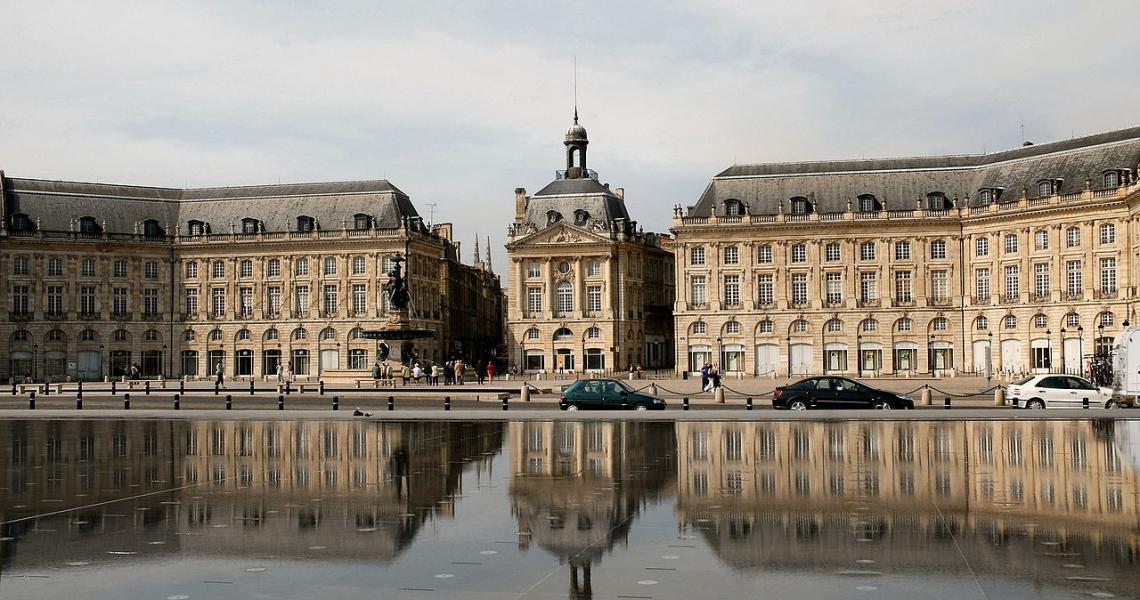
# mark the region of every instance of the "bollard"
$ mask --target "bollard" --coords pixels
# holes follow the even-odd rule
[[[111,394],[112,396],[116,394],[116,381],[112,379],[111,384]]]
[[[130,394],[125,392],[123,402],[123,406],[124,410],[130,410]]]
[[[286,395],[290,394],[291,390],[291,383],[290,381],[286,381],[285,386],[285,395]]]
[[[12,384],[11,393],[13,396],[17,395],[17,385],[14,381]]]
[[[179,382],[179,395],[184,395],[185,393],[185,383],[182,379]]]
[[[232,410],[232,395],[228,394],[226,395],[225,408],[227,410]]]
[[[83,383],[80,379],[77,384],[77,394],[81,396],[83,389]]]
[[[36,404],[34,394],[29,397],[29,410],[35,410]]]
[[[180,410],[180,394],[175,394],[174,396],[173,405],[173,409],[177,411],[178,410]]]
[[[451,409],[451,400],[450,396],[445,396],[444,399],[444,410],[446,411],[450,411]]]
[[[278,410],[284,410],[284,396],[280,395],[279,394],[277,402],[278,406]]]
[[[650,392],[653,396],[658,394],[658,389],[656,383],[651,383],[649,387]]]
[[[250,380],[249,392],[250,396],[255,394],[255,385],[253,379]]]
[[[688,411],[690,407],[689,406],[689,398],[684,396],[683,401],[683,409],[684,411]]]
[[[951,409],[951,398],[947,396],[947,397],[944,398],[944,409],[948,409],[947,410]]]
[[[524,382],[521,388],[520,393],[520,400],[523,402],[530,402],[530,390],[529,385]]]
[[[753,410],[753,398],[750,396],[746,398],[746,410],[750,410],[749,411]]]
[[[508,411],[509,394],[504,393],[499,395],[501,402],[501,406],[503,411]]]
[[[82,398],[78,397],[76,399],[76,409],[78,410],[82,410],[83,406],[83,402]]]
[[[394,411],[394,396],[390,395],[387,398],[387,410],[390,411]]]
[[[720,404],[724,404],[725,402],[724,390],[723,387],[717,386],[714,391],[714,402]]]
[[[319,381],[319,395],[323,396],[325,393],[325,383],[323,380]]]
[[[45,383],[43,387],[43,395],[46,396],[50,395],[50,385],[51,384]]]
[[[334,395],[332,401],[332,410],[337,411],[339,410],[339,396]]]
[[[218,382],[215,382],[214,391],[214,395],[219,395],[219,391],[220,385]]]
[[[1090,406],[1089,399],[1086,397],[1082,399],[1082,408],[1087,410]]]
[[[994,390],[994,400],[993,402],[995,406],[1005,406],[1006,399],[1005,396],[1004,388],[999,387]]]
[[[146,395],[150,395],[151,387],[151,383],[149,380],[145,381],[144,390],[144,394]]]
[[[932,405],[932,397],[931,392],[928,386],[923,386],[920,397],[920,404],[926,406]]]

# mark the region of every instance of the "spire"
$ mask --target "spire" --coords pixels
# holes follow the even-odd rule
[[[489,234],[486,238],[486,262],[488,272],[493,272],[492,266],[491,255],[491,248]]]
[[[480,262],[480,255],[478,239],[478,234],[475,234],[474,247],[474,263]]]

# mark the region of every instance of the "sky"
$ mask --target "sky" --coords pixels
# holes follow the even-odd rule
[[[0,1],[0,167],[8,176],[180,187],[386,178],[410,195],[424,219],[452,223],[468,262],[473,238],[490,236],[495,269],[503,273],[505,233],[514,211],[514,188],[538,191],[564,164],[563,134],[572,119],[576,60],[578,111],[590,137],[589,166],[614,187],[624,187],[628,210],[647,230],[667,231],[675,204],[692,205],[714,175],[733,164],[914,155],[980,153],[1140,125],[1140,79],[1134,75],[1133,2],[948,1],[650,2],[251,2]]]

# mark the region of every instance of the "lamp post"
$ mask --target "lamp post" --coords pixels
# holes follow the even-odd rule
[[[928,359],[930,370],[930,376],[933,378],[935,375],[935,370],[934,351],[933,346],[935,335],[931,333],[928,338]]]
[[[37,378],[37,367],[38,355],[37,357],[38,344],[33,343],[33,349],[32,372],[32,381],[35,382]]]
[[[1051,330],[1047,329],[1046,333],[1047,339],[1047,352],[1046,356],[1045,367],[1048,371],[1052,371],[1052,362],[1051,339]]]
[[[791,339],[790,334],[786,337],[787,351],[787,375],[790,379],[792,375],[792,366],[791,343]]]
[[[1077,330],[1078,334],[1079,346],[1079,350],[1078,355],[1080,358],[1081,367],[1083,370],[1084,366],[1083,343],[1083,326],[1078,325]]]
[[[857,336],[857,369],[858,375],[861,379],[863,376],[862,345],[862,336],[860,332]]]
[[[1104,335],[1104,324],[1102,320],[1098,326],[1098,336],[1094,343],[1094,356],[1097,356],[1099,354],[1099,350],[1098,346],[1100,342]]]
[[[1065,338],[1066,328],[1062,327],[1060,330],[1061,352],[1062,366],[1062,372],[1067,372],[1067,365],[1065,344]]]
[[[988,340],[987,351],[987,357],[986,355],[987,362],[986,373],[987,383],[989,383],[992,377],[993,369],[992,371],[993,337],[993,332],[989,331],[987,334]]]

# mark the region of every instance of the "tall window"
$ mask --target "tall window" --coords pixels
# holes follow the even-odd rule
[[[11,287],[13,291],[11,313],[25,315],[30,313],[30,286],[24,285],[15,285]]]
[[[565,314],[573,311],[573,291],[572,284],[566,280],[558,283],[556,288],[557,308],[558,312]]]
[[[935,240],[931,242],[930,248],[931,258],[934,259],[945,259],[947,256],[947,242],[944,240]]]
[[[774,277],[770,274],[762,274],[758,276],[758,300],[761,305],[769,305],[774,304]]]
[[[97,294],[97,288],[93,286],[84,286],[80,288],[80,313],[83,315],[94,315],[97,311],[97,306],[96,302]]]
[[[989,255],[989,238],[983,236],[975,239],[975,254],[979,257],[984,257]]]
[[[1079,247],[1081,243],[1081,233],[1079,227],[1069,227],[1066,231],[1066,243],[1067,247]]]
[[[122,287],[116,287],[112,289],[112,313],[117,316],[123,316],[127,314],[128,308],[128,288]]]
[[[895,271],[895,300],[902,302],[908,302],[912,300],[912,271]]]
[[[1082,273],[1082,261],[1078,260],[1070,260],[1066,262],[1066,290],[1069,297],[1076,297],[1080,296],[1083,290]]]
[[[944,270],[930,271],[931,287],[931,297],[936,302],[944,302],[949,299],[948,282],[948,272]]]
[[[907,241],[900,241],[895,244],[895,260],[910,260],[911,256],[911,244]]]
[[[366,284],[353,284],[352,289],[353,314],[360,315],[365,313],[367,309],[367,288]]]
[[[1018,244],[1019,246],[1018,238],[1016,234],[1008,234],[1004,236],[1004,247],[1006,253],[1016,253],[1018,250]]]
[[[352,259],[352,274],[356,275],[360,275],[365,273],[366,265],[365,256],[354,256]]]
[[[875,242],[863,242],[860,246],[860,260],[875,260]]]
[[[338,289],[336,285],[325,285],[323,289],[323,313],[326,315],[332,315],[336,314],[338,307]]]
[[[325,276],[334,275],[337,273],[337,263],[335,257],[325,257],[323,265],[323,272]]]
[[[1100,284],[1102,293],[1111,293],[1116,291],[1116,258],[1112,257],[1100,258]]]
[[[294,296],[295,302],[294,309],[298,316],[304,317],[308,315],[310,303],[309,287],[306,285],[299,285],[294,288],[295,293]]]
[[[990,268],[980,268],[975,270],[975,296],[981,300],[988,300],[990,296]]]
[[[691,249],[690,252],[690,265],[699,266],[705,265],[705,248],[699,246]]]
[[[1006,265],[1004,268],[1004,287],[1003,296],[1007,299],[1016,299],[1020,293],[1020,274],[1018,265]]]
[[[1048,297],[1051,288],[1050,283],[1049,271],[1050,265],[1046,263],[1036,263],[1034,266],[1034,295],[1038,298],[1044,298]]]
[[[704,305],[707,301],[706,277],[702,275],[694,275],[690,277],[690,300],[695,305]]]
[[[48,259],[48,276],[63,276],[63,260],[57,257],[52,257]]]
[[[96,259],[86,258],[81,261],[81,276],[86,277],[92,277],[96,276]],[[193,275],[196,277],[196,267]]]
[[[1035,232],[1035,250],[1041,250],[1048,249],[1049,245],[1048,234],[1047,230],[1042,229]]]
[[[826,245],[825,250],[826,261],[831,262],[839,261],[841,258],[841,251],[840,244],[832,242]]]
[[[307,258],[302,257],[297,259],[294,264],[294,276],[309,276],[309,264]]]
[[[532,279],[535,278],[539,278],[541,275],[541,264],[537,261],[530,261],[527,265],[527,277]]]
[[[147,288],[143,290],[144,314],[152,316],[159,314],[159,298],[158,294],[159,290],[154,288]]]
[[[727,246],[724,250],[724,263],[730,265],[739,264],[739,248],[736,246]]]
[[[877,276],[877,272],[860,272],[860,299],[864,301],[872,301],[877,299],[877,293],[878,289]]]
[[[758,263],[765,264],[771,264],[773,261],[773,250],[771,244],[763,244],[758,249]]]
[[[802,305],[808,303],[808,289],[807,274],[801,273],[792,274],[791,284],[792,288],[792,303],[795,305]]]
[[[251,287],[241,287],[239,290],[239,310],[241,315],[247,317],[252,315],[253,311],[253,295],[254,289]]]
[[[220,260],[217,260],[212,263],[212,278],[219,279],[225,277],[225,267],[224,262]]]
[[[253,264],[252,260],[245,259],[239,262],[239,277],[245,278],[252,277],[253,273]]]
[[[219,318],[225,314],[226,296],[226,290],[223,288],[214,288],[211,290],[212,296],[212,315]]]
[[[807,261],[807,247],[803,244],[796,244],[792,246],[792,263],[802,263]]]
[[[538,287],[527,287],[527,302],[528,312],[533,315],[542,311],[542,288]]]
[[[843,298],[842,281],[842,273],[838,272],[829,272],[825,274],[826,282],[826,299],[829,304],[835,304],[841,302]]]
[[[593,277],[600,276],[601,272],[601,262],[596,259],[589,259],[586,264],[587,267],[586,272],[587,277]]]
[[[740,304],[740,275],[724,275],[724,302],[726,306],[735,306]]]
[[[1119,173],[1115,171],[1111,171],[1104,174],[1103,180],[1105,188],[1113,188],[1119,186],[1120,178]]]
[[[127,276],[128,265],[126,259],[116,259],[113,263],[113,276],[117,278],[123,278]]]
[[[272,286],[267,289],[267,304],[268,314],[272,316],[280,315],[282,304],[282,288],[278,286]]]
[[[63,302],[64,296],[64,286],[49,286],[46,287],[47,313],[51,315],[62,315],[64,312],[64,306]]]
[[[1105,223],[1100,225],[1099,229],[1100,235],[1100,244],[1112,244],[1116,242],[1115,225],[1111,223]]]
[[[1053,191],[1053,182],[1046,180],[1044,180],[1039,183],[1038,195],[1041,197],[1052,195]]]
[[[587,310],[593,312],[600,312],[602,309],[602,290],[601,286],[594,285],[587,287]]]
[[[196,279],[198,276],[198,263],[194,261],[190,261],[185,264],[185,275],[186,279]]]

